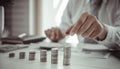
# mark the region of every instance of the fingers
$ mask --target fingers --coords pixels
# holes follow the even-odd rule
[[[99,35],[102,30],[103,32],[103,25],[100,23],[99,22],[96,17],[92,15],[87,13],[83,13],[77,22],[77,23],[72,26],[68,29],[67,29],[66,33],[72,35],[74,34],[81,35],[84,37],[95,38]]]
[[[59,32],[61,32],[58,28],[54,28],[53,32],[54,30],[54,35],[53,35],[55,40],[58,40],[60,37],[61,33]]]
[[[89,28],[85,31],[84,30],[83,34],[80,34],[84,37],[88,37],[92,38],[91,34],[92,35],[93,35],[94,38],[97,34],[92,33],[96,30],[96,26],[95,23],[92,23]]]
[[[54,40],[55,38],[56,40],[56,31],[54,27],[52,27],[51,32],[48,33],[52,33],[50,35],[50,39]]]
[[[74,35],[76,32],[77,34],[77,32],[82,25],[83,25],[86,20],[88,16],[88,15],[87,11],[86,13],[83,13],[80,18],[77,22],[73,27],[70,32],[71,35]]]
[[[67,29],[65,33],[66,35],[70,34],[70,32],[74,25],[71,26],[71,27]]]
[[[51,37],[51,33],[50,35],[51,30],[50,29],[46,29],[48,30],[45,30],[45,33],[47,37]]]
[[[77,34],[80,34],[78,35],[82,34],[90,28],[94,21],[93,17],[95,16],[88,16],[87,20],[86,20],[82,26],[81,26],[77,32]]]
[[[64,38],[64,36],[62,32],[61,32],[59,28],[53,27],[52,28],[45,31],[46,36],[51,40],[55,42],[63,38]]]
[[[47,29],[45,32],[46,35],[49,39],[54,40],[55,40],[56,37],[55,28],[52,27],[51,29]]]
[[[85,14],[84,12],[76,23],[66,30],[65,34],[75,35],[73,34],[82,35],[83,37],[96,38],[101,32],[102,30],[103,32],[103,25],[100,23],[99,22],[96,17],[86,12]],[[45,33],[49,39],[53,40],[51,41],[56,41],[61,39],[64,38],[65,35],[61,32],[59,28],[57,28],[53,27],[53,28],[46,30]]]

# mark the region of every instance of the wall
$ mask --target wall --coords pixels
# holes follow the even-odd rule
[[[55,0],[13,0],[15,1],[12,9],[8,10],[7,11],[7,18],[9,18],[5,21],[8,21],[6,22],[10,24],[7,24],[13,27],[11,29],[12,35],[17,35],[22,33],[26,33],[32,35],[44,35],[44,30],[45,30],[54,26],[58,25],[57,21],[56,23],[55,20],[56,14],[57,14],[59,9],[62,1],[65,1],[63,0],[58,0],[60,1],[59,6],[59,7],[55,8],[54,5],[54,1],[57,1]]]
[[[42,13],[42,34],[44,34],[44,30],[45,30],[52,27],[52,26],[56,26],[56,24],[54,20],[55,18],[56,12],[57,14],[57,9],[54,9],[53,6],[53,0],[42,0],[42,9],[41,7]]]
[[[12,22],[12,26],[11,31],[12,31],[12,35],[17,35],[22,33],[26,33],[29,34],[29,0],[13,0],[15,1],[12,9],[12,14],[11,18]]]
[[[41,21],[42,25],[41,23],[42,27],[41,26],[42,30],[42,34],[44,35],[44,30],[49,29],[47,28],[55,27],[59,25],[61,21],[61,17],[64,10],[68,2],[68,0],[42,0],[42,5],[41,12],[42,16]]]

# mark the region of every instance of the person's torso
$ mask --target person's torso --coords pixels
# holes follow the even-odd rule
[[[97,11],[97,16],[96,16],[101,23],[106,24],[112,26],[116,26],[114,25],[116,18],[115,20],[116,16],[116,11],[118,10],[117,6],[118,8],[118,3],[115,3],[119,0],[103,0],[103,2],[101,4],[100,8],[93,11]],[[80,17],[83,12],[88,12],[94,15],[94,12],[91,11],[90,3],[89,0],[72,0],[71,3],[70,7],[70,11],[72,18],[71,17],[72,24],[76,23],[77,21]],[[88,40],[85,42],[89,41],[87,42],[91,41],[93,42],[91,42],[89,43],[94,43],[94,41],[92,41],[93,40],[87,38],[86,40]]]
[[[114,26],[115,18],[116,17],[115,14],[117,9],[116,8],[116,4],[117,0],[108,0],[108,3],[107,0],[103,0],[101,7],[95,11],[98,11],[98,15],[97,13],[98,16],[95,16],[99,18],[97,19],[102,23],[109,25]],[[90,6],[89,2],[90,4],[89,0],[72,0],[72,2],[70,8],[71,8],[70,11],[72,18],[71,19],[73,24],[76,23],[76,22],[80,17],[83,12],[87,12],[91,13],[93,12],[89,11],[91,9]]]

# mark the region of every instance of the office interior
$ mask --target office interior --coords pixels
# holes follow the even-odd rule
[[[12,3],[10,7],[9,6],[5,6],[5,27],[8,27],[6,28],[9,32],[9,35],[17,35],[22,33],[26,33],[30,35],[41,35],[44,29],[50,28],[51,26],[55,26],[59,24],[60,20],[56,20],[60,18],[65,7],[68,1],[69,0],[50,0],[52,1],[44,0],[10,0],[13,1],[13,5]]]
[[[66,7],[67,4],[69,0],[9,0],[13,3],[8,6],[5,6],[4,9],[4,30],[2,36],[2,37],[13,36],[19,35],[25,33],[28,35],[42,36],[46,37],[44,31],[49,28],[59,26],[63,12]],[[108,58],[108,55],[110,54],[103,56],[105,55],[101,55],[97,56],[95,55],[99,53],[97,51],[97,53],[90,55],[84,55],[82,58],[81,55],[77,54],[77,58],[76,55],[75,53],[74,55],[71,62],[73,62],[73,65],[68,67],[66,67],[62,66],[62,68],[61,68],[61,64],[60,67],[58,64],[58,67],[50,65],[51,67],[51,68],[47,65],[46,64],[46,68],[44,68],[45,64],[40,63],[42,64],[40,66],[44,69],[73,69],[77,68],[76,69],[82,68],[80,69],[111,69],[116,68],[114,69],[119,69],[119,65],[120,61],[117,59],[112,58]],[[77,44],[78,44],[78,40],[76,35],[72,36],[68,36],[67,40],[65,42],[69,43],[73,43],[72,47],[75,48],[74,50],[73,48],[73,52],[79,52],[77,53],[81,52],[77,50],[80,48],[76,48],[74,47],[78,47]],[[85,48],[90,46],[90,50],[92,45],[94,48],[91,49],[97,48],[97,49],[102,47],[103,49],[107,49],[101,45],[99,45],[92,44],[94,45],[81,43],[80,45],[85,46]],[[24,64],[27,66],[25,67],[23,65],[23,69],[25,68],[27,69],[33,69],[31,68],[30,68],[29,64]],[[37,68],[35,69],[38,69],[41,67],[36,67],[38,65],[33,64],[35,65],[32,66]],[[10,61],[11,63],[15,64],[15,63],[19,64],[20,63]],[[82,42],[84,38],[82,36],[81,38],[81,42]],[[97,64],[95,65],[89,65],[90,63],[93,64]],[[78,60],[81,60],[79,61],[84,63],[79,63]],[[13,68],[15,67],[7,66]],[[21,65],[23,63],[21,62],[20,62]],[[98,48],[96,46],[100,46]],[[16,67],[16,69],[20,69],[18,68]],[[79,56],[81,59],[78,58]],[[88,61],[86,60],[87,58],[88,60]],[[94,63],[91,63],[92,61]],[[18,65],[17,65],[18,67],[20,66]],[[4,56],[3,53],[2,55]],[[3,57],[2,59],[4,60]],[[28,51],[27,49],[26,51]],[[19,52],[18,50],[17,52]],[[91,58],[92,56],[92,60]],[[89,62],[90,60],[91,62]],[[37,62],[35,63],[37,64]],[[113,63],[113,67],[112,65]],[[4,66],[3,68],[5,68]]]
[[[11,6],[5,6],[4,10],[5,12],[5,26],[4,33],[3,37],[10,36],[14,36],[19,35],[23,33],[26,33],[28,35],[36,35],[45,36],[45,35],[44,31],[49,28],[59,26],[63,12],[68,2],[68,0],[50,0],[52,1],[44,0],[11,0],[12,4],[9,5]],[[70,37],[67,41],[67,42],[71,42],[71,38],[73,40],[74,37],[74,42],[77,43],[78,43],[78,41],[76,35],[72,37],[70,36],[68,37]]]

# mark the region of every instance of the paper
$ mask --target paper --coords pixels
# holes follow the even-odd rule
[[[106,47],[102,45],[96,44],[88,44],[82,43],[78,45],[79,49],[80,49],[79,54],[85,57],[96,58],[106,59],[107,58],[110,56],[110,50]]]
[[[109,58],[110,54],[109,52],[99,52],[87,51],[83,51],[79,54],[85,57],[95,58],[99,58],[104,59]]]
[[[65,46],[64,44],[58,43],[46,42],[43,42],[39,43],[40,48],[41,47],[52,48],[61,48]]]

